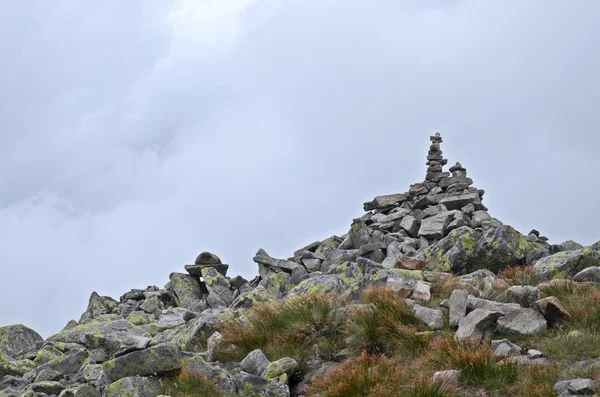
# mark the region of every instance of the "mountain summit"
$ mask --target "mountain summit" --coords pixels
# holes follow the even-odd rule
[[[226,396],[561,396],[595,394],[600,373],[600,242],[586,248],[574,241],[552,244],[535,229],[525,235],[491,216],[483,202],[484,190],[477,188],[460,161],[444,171],[449,161],[443,157],[441,134],[431,135],[424,180],[410,186],[406,192],[381,195],[363,204],[365,214],[350,221],[348,233],[313,242],[284,258],[274,258],[261,248],[253,258],[259,273],[253,280],[228,276],[229,267],[214,253],[202,252],[193,263],[184,266],[185,272],[170,274],[166,286],[132,289],[116,299],[92,292],[86,312],[46,340],[23,324],[0,327],[0,397],[67,396],[71,397]]]

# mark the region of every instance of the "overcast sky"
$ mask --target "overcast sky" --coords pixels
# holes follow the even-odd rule
[[[450,163],[461,161],[478,187],[487,190],[484,199],[492,215],[526,233],[533,227],[556,243],[572,239],[588,245],[600,239],[598,203],[600,125],[600,2],[595,0],[415,1],[251,0],[5,1],[0,6],[0,325],[24,323],[47,337],[84,312],[91,291],[117,298],[128,289],[165,285],[171,272],[181,271],[203,250],[214,252],[230,265],[229,275],[256,276],[253,254],[261,247],[275,257],[287,257],[306,244],[348,231],[352,218],[363,214],[362,204],[376,195],[406,191],[411,183],[423,181],[429,136],[439,130],[444,137],[443,150]]]

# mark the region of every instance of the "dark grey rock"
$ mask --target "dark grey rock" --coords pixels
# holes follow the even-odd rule
[[[143,350],[137,351],[118,357],[103,364],[104,371],[109,382],[114,382],[120,379],[132,376],[144,376],[166,374],[181,369],[181,356],[179,347],[173,343],[169,343],[156,346]]]

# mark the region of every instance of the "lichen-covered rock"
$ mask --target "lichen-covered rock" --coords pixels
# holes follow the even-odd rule
[[[80,322],[88,321],[102,315],[112,313],[117,306],[118,302],[113,299],[109,297],[104,297],[99,295],[95,292],[93,292],[90,297],[87,309],[82,315],[79,321]]]
[[[33,383],[30,387],[34,392],[39,393],[44,393],[48,395],[58,395],[61,391],[65,389],[65,386],[59,382],[53,381],[44,381],[38,382]]]
[[[478,269],[486,269],[496,272],[507,266],[513,266],[524,263],[527,255],[531,250],[538,246],[538,244],[527,241],[524,236],[508,225],[502,225],[492,221],[487,221],[483,223],[482,229],[472,229],[468,227],[463,227],[453,230],[445,237],[418,254],[417,257],[425,261],[428,269],[463,274],[469,273]]]
[[[289,397],[290,395],[289,387],[285,384],[274,380],[267,380],[262,377],[254,375],[241,371],[233,371],[232,374],[235,379],[238,395],[243,396],[277,397]]]
[[[170,273],[170,289],[176,302],[177,306],[185,308],[192,311],[202,311],[197,308],[203,305],[203,292],[201,288],[199,279],[190,275],[178,273]]]
[[[534,266],[535,275],[542,281],[558,278],[563,278],[572,277],[584,269],[589,267],[600,266],[600,252],[599,252],[588,247],[572,251],[563,251],[543,258],[537,261]]]
[[[0,355],[6,355],[17,359],[21,354],[37,347],[37,345],[43,341],[43,338],[35,331],[23,325],[20,324],[14,325],[0,327]]]
[[[139,351],[132,352],[116,358],[103,364],[103,369],[109,382],[113,382],[122,378],[133,376],[145,376],[169,373],[181,369],[181,356],[179,347],[175,344],[171,343],[167,343]]]
[[[74,387],[70,387],[62,391],[58,397],[101,397],[100,391],[96,388],[90,385],[79,385]]]
[[[287,260],[281,259],[272,258],[264,249],[259,249],[253,259],[254,262],[271,268],[278,269],[291,273],[297,266],[301,266],[298,263]]]
[[[455,211],[446,211],[436,215],[426,218],[421,221],[420,227],[418,232],[418,236],[422,236],[428,239],[440,239],[445,236],[447,227],[454,218],[455,214]]]
[[[364,221],[360,219],[354,219],[352,223],[349,235],[352,242],[353,248],[358,249],[363,246],[369,244],[370,240],[370,234],[368,229]]]
[[[200,271],[204,280],[204,283],[209,293],[209,304],[212,308],[225,307],[229,306],[233,300],[233,292],[229,280],[214,268],[210,267],[205,267]],[[214,306],[210,304],[210,298],[212,294],[216,295],[223,304]]]
[[[345,287],[342,280],[336,275],[328,275],[313,273],[310,277],[304,280],[299,284],[290,290],[287,297],[300,296],[313,293],[321,293],[325,294],[332,293],[342,293]]]
[[[281,383],[287,384],[290,376],[294,373],[298,366],[298,362],[292,358],[286,357],[269,363],[266,368],[262,374],[262,377],[269,380],[273,379]]]
[[[112,383],[107,389],[105,397],[146,397],[158,395],[161,385],[160,381],[156,378],[135,376],[123,378]]]

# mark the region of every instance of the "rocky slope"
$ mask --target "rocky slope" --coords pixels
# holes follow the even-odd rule
[[[269,302],[282,302],[317,294],[329,294],[345,304],[336,310],[346,318],[351,316],[347,308],[355,307],[363,292],[372,287],[384,287],[409,307],[431,337],[443,332],[452,332],[455,342],[480,341],[491,346],[494,357],[526,365],[547,365],[550,360],[537,350],[521,348],[507,338],[521,338],[546,332],[562,321],[569,321],[571,314],[559,298],[542,293],[564,278],[581,283],[600,283],[600,243],[586,248],[572,241],[552,245],[534,229],[526,236],[491,216],[483,202],[484,191],[475,187],[460,162],[443,172],[446,162],[440,149],[442,137],[432,135],[425,182],[413,184],[406,193],[379,196],[364,204],[365,215],[353,220],[347,234],[317,241],[299,249],[286,259],[276,259],[260,248],[254,257],[259,275],[252,280],[228,276],[228,268],[215,254],[204,252],[181,273],[172,273],[163,289],[155,286],[125,292],[118,300],[92,293],[88,307],[79,320],[69,322],[61,332],[44,340],[34,331],[22,325],[0,327],[0,396],[111,396],[155,396],[161,393],[165,382],[184,371],[206,375],[215,380],[226,395],[263,396],[318,395],[310,389],[311,379],[348,359],[352,337],[328,355],[317,351],[303,364],[291,357],[267,357],[261,349],[253,349],[244,359],[225,361],[217,354],[227,340],[220,331],[224,324],[252,325],[250,309]],[[553,388],[556,395],[594,394],[596,387],[592,379],[563,379]],[[534,285],[511,285],[498,274],[503,268],[531,266]],[[454,367],[434,374],[434,378],[450,389],[459,383],[460,373]],[[444,279],[455,282],[446,299],[431,297]]]

